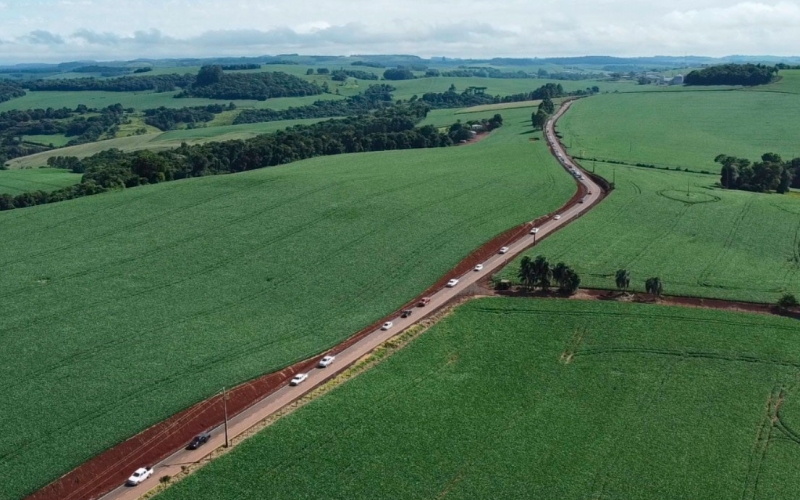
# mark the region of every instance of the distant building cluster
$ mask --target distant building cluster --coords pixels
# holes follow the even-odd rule
[[[684,85],[684,77],[681,73],[672,77],[658,74],[654,73],[647,73],[639,78],[639,83],[642,84],[669,85]]]

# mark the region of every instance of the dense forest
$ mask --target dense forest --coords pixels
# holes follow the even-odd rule
[[[259,109],[244,109],[234,121],[234,124],[267,122],[272,121],[309,118],[320,118],[350,116],[366,114],[373,110],[392,105],[392,93],[396,88],[385,84],[370,85],[362,94],[339,100],[319,100],[310,105],[290,108],[285,110]]]
[[[414,79],[416,77],[411,70],[402,68],[392,68],[385,71],[384,70],[383,77],[386,80],[395,80],[393,81]]]
[[[236,109],[235,104],[231,103],[228,105],[213,104],[205,106],[187,107],[177,109],[161,107],[153,109],[148,109],[143,112],[145,116],[144,120],[146,124],[156,127],[163,131],[173,130],[181,124],[187,124],[189,129],[198,123],[205,123],[214,120],[216,114],[226,111],[231,111]]]
[[[248,73],[240,74],[226,74],[220,66],[205,66],[200,69],[194,83],[186,87],[184,91],[176,95],[176,97],[196,97],[232,100],[241,99],[258,100],[262,101],[270,98],[283,97],[296,97],[322,94],[321,88],[301,78],[281,72]]]
[[[39,80],[26,81],[22,85],[26,88],[33,91],[99,91],[122,92],[147,91],[165,92],[177,90],[176,88],[189,86],[195,79],[194,75],[188,74],[181,75],[175,74],[167,75],[129,76],[109,79],[86,78]]]
[[[766,84],[772,82],[776,77],[778,72],[778,68],[774,66],[770,66],[750,64],[724,64],[726,65],[713,66],[699,70],[693,70],[685,77],[684,82],[687,85],[733,85],[752,86]]]
[[[353,78],[361,80],[377,80],[380,78],[376,74],[369,72],[357,70],[350,70],[340,69],[338,70],[334,70],[331,74],[331,79],[334,81],[345,81],[349,78]]]
[[[785,193],[791,188],[800,188],[800,158],[784,161],[778,154],[768,153],[761,156],[761,161],[753,162],[747,159],[739,158],[726,155],[720,155],[715,158],[715,162],[722,164],[720,184],[725,188],[757,192],[767,192],[774,191],[778,193]]]
[[[0,102],[4,102],[15,98],[24,96],[26,94],[25,90],[15,83],[10,81],[4,80],[0,80]]]
[[[370,115],[322,122],[307,126],[300,125],[275,133],[263,135],[251,139],[208,143],[190,146],[185,144],[173,150],[160,152],[142,151],[127,153],[114,149],[108,150],[87,158],[57,157],[47,161],[50,166],[66,168],[85,174],[79,184],[48,193],[40,191],[26,193],[16,196],[0,195],[0,210],[26,207],[100,193],[108,190],[162,182],[185,178],[238,172],[279,165],[317,156],[373,151],[442,147],[454,144],[453,137],[430,125],[419,127],[415,126],[427,115],[429,108],[420,102],[401,104],[381,109]],[[486,129],[502,126],[502,117],[498,115],[484,123]],[[452,128],[461,137],[463,126]]]

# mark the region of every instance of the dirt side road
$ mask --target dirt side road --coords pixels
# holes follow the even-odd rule
[[[504,233],[479,249],[443,278],[426,294],[431,300],[425,308],[413,307],[414,313],[408,318],[400,317],[399,312],[360,332],[327,353],[336,356],[335,362],[327,368],[315,368],[322,355],[232,389],[229,407],[228,439],[239,436],[258,423],[340,373],[381,344],[447,304],[472,285],[489,276],[525,250],[589,210],[606,194],[586,173],[576,180],[578,192],[560,211]],[[28,500],[76,500],[97,498],[106,493],[104,500],[136,499],[158,486],[160,477],[179,473],[182,465],[198,462],[225,443],[225,433],[222,424],[222,398],[217,396],[195,406],[104,453],[31,496]],[[567,172],[571,168],[577,168],[555,136],[555,123],[569,108],[572,102],[567,102],[547,124],[545,134],[551,149]],[[136,487],[119,486],[136,468],[154,464],[155,474]],[[198,450],[190,451],[182,449],[193,435],[209,427],[212,438]],[[308,373],[308,379],[297,387],[286,384],[296,373]],[[386,331],[379,328],[384,321],[391,321],[394,325]],[[459,280],[453,287],[442,286],[451,277]],[[484,267],[479,271],[472,270],[479,262]],[[499,254],[501,245],[507,247],[506,253]],[[534,235],[531,231],[534,225],[539,229]]]

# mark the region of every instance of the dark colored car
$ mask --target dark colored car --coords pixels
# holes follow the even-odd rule
[[[410,316],[413,312],[414,311],[409,309],[407,310],[403,310],[401,316],[402,318],[406,318]]]
[[[187,449],[194,450],[198,448],[209,441],[211,437],[210,433],[204,432],[194,437],[192,441],[188,445]]]
[[[427,305],[431,300],[429,297],[423,297],[418,303],[417,305],[420,307],[423,307]]]

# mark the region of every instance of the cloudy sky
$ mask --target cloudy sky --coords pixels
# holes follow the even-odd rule
[[[324,54],[407,53],[428,56],[488,57],[493,56],[537,57],[593,54],[626,56],[669,55],[800,55],[800,1],[679,0],[663,1],[645,0],[179,0],[0,0],[0,63],[64,61],[82,59],[116,59],[276,54],[281,53]]]

